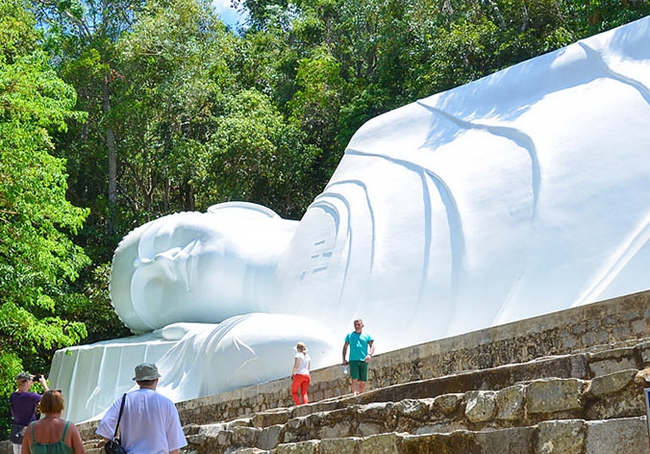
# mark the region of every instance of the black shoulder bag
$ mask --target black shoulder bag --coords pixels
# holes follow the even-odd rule
[[[107,454],[127,454],[127,452],[121,444],[121,440],[117,436],[121,418],[124,408],[126,396],[126,392],[122,398],[119,414],[115,430],[114,437],[110,440],[104,445],[104,449]]]
[[[12,443],[18,445],[22,444],[23,438],[26,432],[27,426],[17,425],[19,424],[12,423],[11,428],[10,438]]]

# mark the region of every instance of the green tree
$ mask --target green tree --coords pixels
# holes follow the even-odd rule
[[[22,0],[0,0],[0,365],[0,380],[4,385],[0,406],[6,411],[6,394],[14,383],[13,377],[23,368],[35,372],[48,371],[50,355],[56,349],[79,342],[87,333],[84,323],[64,319],[58,316],[70,283],[78,277],[79,270],[88,263],[88,257],[70,239],[82,226],[88,211],[71,205],[66,199],[67,178],[64,161],[53,156],[52,133],[66,129],[66,121],[80,121],[84,115],[73,110],[76,99],[74,89],[60,80],[49,64],[48,56],[40,49],[34,21]]]
[[[223,107],[227,94],[237,82],[227,62],[235,51],[235,36],[229,32],[207,3],[193,0],[151,1],[137,17],[138,21],[133,30],[119,44],[120,57],[118,61],[120,77],[116,84],[113,115],[110,120],[115,127],[119,158],[120,204],[125,216],[135,225],[173,211],[198,209],[195,201],[196,183],[199,170],[206,159],[203,146],[216,126],[216,117]]]
[[[216,16],[210,5],[196,0],[175,0],[171,2],[151,1],[137,17],[138,21],[133,30],[117,45],[121,52],[119,63],[121,79],[115,86],[123,88],[113,102],[120,159],[122,187],[131,189],[121,205],[130,210],[129,217],[137,223],[174,211],[204,209],[215,203],[236,199],[266,204],[284,215],[299,216],[314,193],[304,179],[310,179],[310,166],[320,150],[306,143],[304,132],[289,123],[266,93],[291,94],[286,82],[290,78],[280,68],[292,57],[276,33],[262,31],[242,38],[232,34]]]
[[[207,198],[201,205],[208,205],[208,201],[246,200],[271,207],[284,217],[297,218],[303,214],[304,208],[314,198],[313,188],[310,184],[314,162],[320,152],[319,148],[306,143],[304,132],[286,120],[268,96],[253,89],[243,90],[229,100],[219,121],[218,126],[205,146],[210,158],[205,168],[198,193]]]
[[[112,110],[113,85],[119,74],[114,68],[117,57],[115,46],[125,32],[131,29],[134,15],[142,6],[145,0],[71,0],[62,2],[47,0],[32,0],[40,24],[46,31],[46,47],[53,55],[59,75],[67,82],[75,86],[78,97],[78,108],[88,113],[87,121],[81,124],[71,124],[69,135],[60,137],[60,156],[66,158],[69,172],[69,196],[79,205],[93,208],[87,228],[83,230],[80,239],[95,246],[115,241],[117,206],[117,165],[118,155],[114,126],[109,120]]]

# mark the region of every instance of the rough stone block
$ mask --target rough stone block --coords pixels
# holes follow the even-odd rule
[[[638,369],[635,358],[634,352],[634,348],[630,347],[622,348],[607,350],[589,355],[589,368],[593,376],[600,376],[609,374],[618,371],[628,369]]]
[[[361,439],[357,438],[342,438],[340,439],[325,439],[321,441],[318,447],[318,454],[355,454],[359,451],[357,447],[361,444]]]
[[[598,343],[598,337],[596,332],[591,331],[586,333],[581,336],[581,342],[584,346],[588,346],[595,345]]]
[[[625,326],[615,326],[613,330],[613,335],[616,340],[624,340],[630,337],[631,337],[629,328]]]
[[[525,409],[524,403],[525,389],[524,385],[515,385],[496,392],[496,419],[507,420],[520,420],[524,417]]]
[[[634,418],[624,418],[618,419],[587,422],[586,448],[583,454],[648,454],[649,450],[648,432],[645,417],[638,417]]]
[[[587,331],[587,323],[585,322],[579,322],[571,326],[571,332],[578,335],[583,334]]]
[[[383,421],[393,417],[393,411],[395,404],[391,402],[379,402],[375,403],[370,403],[359,408],[359,416],[365,419],[377,420],[381,420]]]
[[[454,393],[450,394],[445,394],[435,397],[431,405],[431,410],[438,410],[444,414],[450,414],[456,411],[459,405],[463,400],[464,394],[458,393]]]
[[[572,336],[568,334],[560,338],[561,346],[565,349],[571,349],[575,347],[578,343],[578,342],[575,337]]]
[[[650,363],[650,342],[644,342],[639,344],[635,347],[640,354],[642,362],[643,362],[643,366],[648,366]]]
[[[318,448],[319,442],[315,440],[310,440],[302,442],[282,444],[278,445],[275,450],[275,454],[318,454]]]
[[[372,422],[360,422],[357,429],[357,435],[361,437],[365,437],[382,433],[382,425]]]
[[[633,383],[638,370],[636,369],[629,369],[616,372],[601,376],[596,377],[592,380],[590,389],[592,394],[597,397],[612,393],[617,392],[625,388],[628,384]]]
[[[285,426],[286,426],[289,431],[296,431],[300,426],[304,425],[305,417],[300,417],[302,418],[293,418],[286,422]]]
[[[585,354],[573,354],[570,356],[571,366],[571,377],[576,378],[581,378],[586,379],[588,371],[588,356]]]
[[[447,434],[438,434],[414,436],[404,436],[400,448],[400,454],[496,454],[529,454],[534,453],[533,441],[535,437],[535,429],[531,427],[513,428],[478,432],[466,431],[457,431]]]
[[[253,427],[262,428],[267,427],[278,424],[283,424],[287,422],[290,418],[290,411],[286,410],[274,412],[264,412],[256,414],[251,418],[251,423]]]
[[[470,391],[466,393],[465,400],[466,400],[465,415],[468,420],[472,422],[481,422],[488,421],[494,418],[496,411],[496,405],[495,392],[491,391]]]
[[[544,380],[537,380],[528,384],[526,388],[526,406],[528,414],[551,413],[570,410],[582,409],[582,406],[580,398],[584,383],[581,379],[546,379]]]
[[[480,450],[480,446],[476,444],[471,432],[465,431],[457,431],[447,434],[417,435],[405,436],[402,441],[400,448],[400,454],[454,454],[458,453],[467,454],[483,454]]]
[[[491,431],[475,432],[475,443],[480,446],[480,454],[529,454],[533,452],[535,435],[535,429],[531,427],[518,427]]]
[[[384,434],[372,436],[361,441],[361,445],[360,454],[398,454],[400,453],[398,445],[401,440],[401,436],[391,433],[389,434]]]
[[[582,454],[586,436],[586,428],[584,420],[563,420],[561,421],[546,421],[538,424],[538,437],[536,454]]]
[[[398,413],[412,419],[423,419],[427,416],[428,412],[428,406],[427,404],[415,399],[404,399],[398,403],[395,407]]]
[[[219,431],[216,435],[216,443],[223,446],[231,444],[231,440],[233,439],[233,432],[223,430],[225,431]]]
[[[303,405],[294,407],[290,410],[291,417],[302,417],[317,412],[323,412],[336,410],[337,406],[337,403],[332,401],[326,402],[316,402],[316,398],[315,398],[310,391],[310,397],[312,397],[314,402],[307,405]]]
[[[273,449],[277,446],[279,442],[282,429],[282,425],[278,424],[273,426],[267,427],[261,430],[258,437],[257,444],[258,447],[264,449],[269,450]]]
[[[254,428],[248,427],[235,427],[232,431],[232,441],[235,446],[247,447],[245,446],[253,447],[258,446],[258,439],[261,429]]]
[[[223,431],[225,426],[222,424],[210,424],[208,425],[199,426],[188,428],[184,426],[184,431],[188,440],[195,444],[199,444],[204,443],[206,439],[211,438],[216,438]]]
[[[228,422],[225,425],[226,430],[233,430],[233,428],[238,427],[250,427],[251,425],[251,418],[240,418]]]
[[[632,331],[635,335],[648,333],[649,332],[648,325],[645,319],[641,320],[637,320],[633,321],[631,325]]]
[[[340,438],[347,437],[352,435],[352,425],[350,420],[344,420],[332,426],[325,426],[320,429],[320,434],[322,439],[329,438]]]
[[[186,436],[198,434],[200,431],[202,426],[198,424],[194,424],[190,423],[191,424],[187,424],[183,425],[183,431]],[[88,435],[85,436],[88,438]]]
[[[301,422],[300,427],[307,430],[318,430],[321,426],[326,425],[331,425],[335,422],[345,419],[345,413],[342,414],[341,412],[334,411],[327,413],[317,413],[301,418]]]

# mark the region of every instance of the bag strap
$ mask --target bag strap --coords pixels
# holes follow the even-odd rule
[[[126,393],[124,393],[121,404],[118,418],[115,430],[114,437],[115,438],[117,438],[117,435],[123,411],[125,405]]]

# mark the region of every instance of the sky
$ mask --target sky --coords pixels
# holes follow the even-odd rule
[[[238,13],[235,9],[231,7],[231,0],[213,0],[213,4],[215,8],[219,11],[221,18],[226,24],[234,27],[242,19],[242,15]]]

